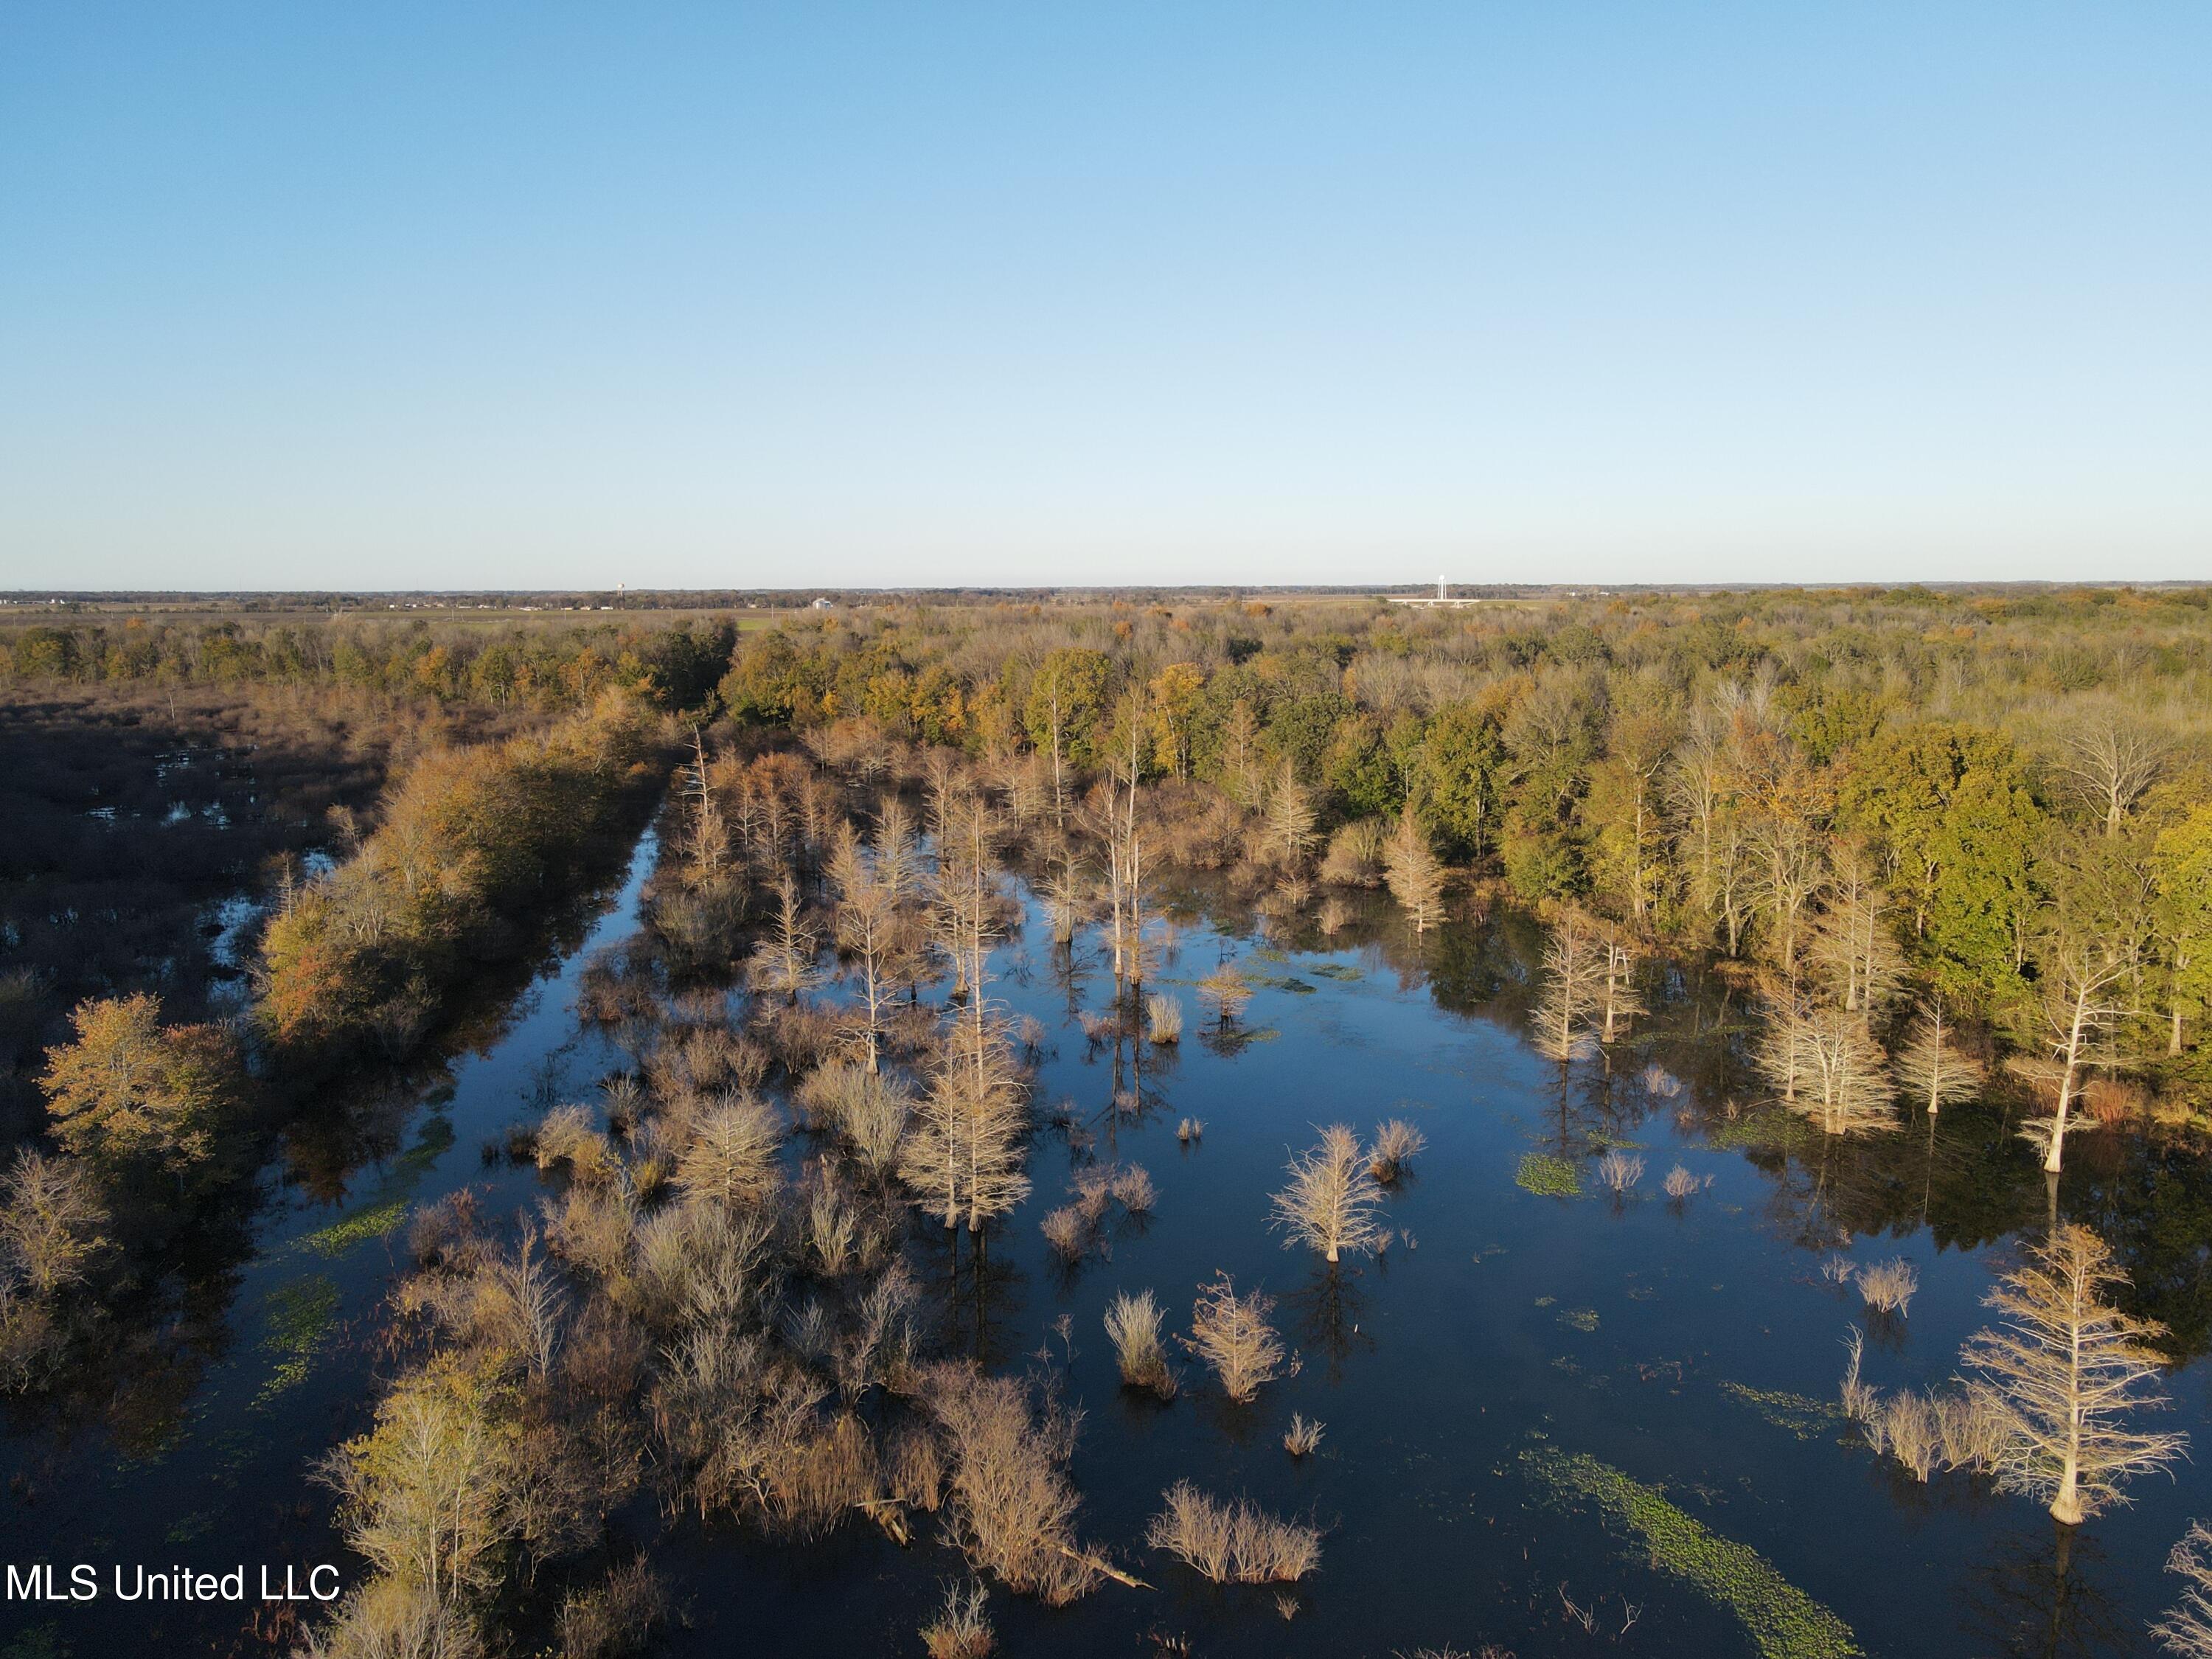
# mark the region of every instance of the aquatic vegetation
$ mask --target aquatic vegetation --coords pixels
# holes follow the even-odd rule
[[[321,1274],[311,1274],[280,1285],[268,1297],[269,1331],[261,1346],[277,1360],[273,1370],[256,1395],[256,1405],[265,1405],[306,1380],[316,1356],[328,1341],[340,1302],[338,1286]]]
[[[1516,1169],[1515,1183],[1523,1189],[1540,1196],[1565,1198],[1579,1197],[1582,1191],[1579,1173],[1574,1163],[1553,1155],[1533,1152],[1522,1155]]]
[[[1761,1659],[1846,1659],[1863,1653],[1850,1627],[1828,1609],[1791,1584],[1755,1551],[1712,1532],[1667,1499],[1662,1493],[1594,1457],[1540,1444],[1522,1453],[1521,1463],[1530,1478],[1558,1500],[1589,1503],[1612,1528],[1632,1536],[1647,1552],[1652,1565],[1685,1580],[1741,1620]]]
[[[1306,1419],[1294,1412],[1289,1428],[1283,1437],[1283,1445],[1293,1458],[1303,1458],[1314,1453],[1324,1434],[1325,1425],[1318,1421]]]
[[[398,1197],[378,1202],[295,1240],[295,1249],[332,1260],[369,1241],[388,1237],[405,1223],[411,1206],[405,1197]]]
[[[1154,992],[1146,997],[1147,1040],[1157,1045],[1171,1045],[1179,1042],[1183,1027],[1183,1012],[1181,1002],[1172,994]]]
[[[1595,1332],[1599,1328],[1600,1317],[1595,1310],[1589,1308],[1573,1308],[1564,1310],[1556,1316],[1559,1322],[1584,1334]]]
[[[1831,1436],[1846,1422],[1846,1415],[1837,1405],[1790,1392],[1758,1389],[1735,1381],[1723,1380],[1719,1386],[1723,1392],[1752,1409],[1770,1424],[1802,1439],[1808,1440]]]

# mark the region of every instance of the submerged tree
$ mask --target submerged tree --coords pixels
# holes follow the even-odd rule
[[[1895,1128],[1891,1083],[1885,1070],[1883,1052],[1856,1017],[1833,1007],[1807,1011],[1785,1006],[1774,1011],[1753,1055],[1755,1064],[1780,1092],[1785,1104],[1810,1119],[1829,1135]]]
[[[1430,843],[1429,836],[1409,801],[1384,848],[1386,878],[1390,892],[1413,919],[1418,935],[1440,918],[1445,872]]]
[[[1603,962],[1601,979],[1594,1018],[1600,1043],[1607,1046],[1626,1033],[1631,1021],[1648,1012],[1633,981],[1634,953],[1615,932],[1609,929],[1603,942]]]
[[[1931,1115],[1939,1113],[1944,1104],[1972,1097],[1984,1082],[1984,1070],[1980,1061],[1958,1047],[1947,1020],[1942,1000],[1931,996],[1907,1034],[1906,1044],[1896,1058],[1895,1071],[1900,1087]]]
[[[2169,1650],[2189,1659],[2212,1659],[2212,1527],[2197,1519],[2167,1556],[2167,1570],[2182,1577],[2185,1586],[2180,1601],[2151,1629]]]
[[[2185,1435],[2140,1432],[2128,1426],[2136,1413],[2169,1403],[2152,1385],[2166,1359],[2147,1344],[2164,1333],[2163,1326],[2124,1315],[2106,1299],[2110,1290],[2126,1282],[2103,1240],[2079,1224],[2063,1223],[1984,1297],[2000,1322],[1970,1339],[1961,1359],[2002,1405],[2008,1430],[1998,1466],[2000,1485],[2047,1503],[2054,1518],[2070,1526],[2123,1498],[2120,1486],[2129,1476],[2163,1469],[2185,1448]]]
[[[1310,793],[1298,781],[1291,760],[1284,759],[1269,788],[1266,812],[1268,839],[1284,864],[1294,869],[1304,865],[1315,842],[1316,815]]]
[[[1375,1249],[1383,1233],[1379,1220],[1382,1196],[1369,1159],[1350,1127],[1339,1124],[1322,1130],[1320,1142],[1307,1152],[1295,1156],[1289,1165],[1290,1184],[1273,1198],[1273,1225],[1286,1232],[1285,1248],[1303,1243],[1322,1252],[1328,1263],[1337,1263],[1342,1253]]]
[[[1607,957],[1589,922],[1571,911],[1553,929],[1547,944],[1542,967],[1544,990],[1530,1015],[1535,1046],[1540,1053],[1563,1064],[1583,1055],[1590,1047],[1589,1020],[1600,999]]]

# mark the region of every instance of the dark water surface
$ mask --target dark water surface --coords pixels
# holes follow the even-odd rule
[[[1729,1059],[1740,1028],[1723,991],[1672,972],[1653,977],[1656,1014],[1611,1058],[1562,1068],[1537,1058],[1516,1031],[1539,941],[1519,921],[1411,936],[1387,907],[1370,902],[1337,939],[1271,950],[1248,927],[1210,924],[1192,892],[1154,986],[1183,1000],[1188,1030],[1176,1050],[1086,1041],[1073,1013],[1109,1005],[1112,980],[1092,952],[1054,953],[1040,921],[999,952],[994,995],[1048,1030],[1036,1084],[1040,1117],[1067,1101],[1096,1157],[1140,1162],[1159,1187],[1153,1217],[1113,1235],[1110,1259],[1061,1267],[1036,1231],[1081,1156],[1061,1129],[1041,1128],[1030,1154],[1034,1194],[976,1258],[969,1238],[918,1225],[918,1261],[956,1341],[997,1366],[1052,1371],[1087,1414],[1075,1464],[1084,1533],[1156,1588],[1109,1587],[1058,1612],[992,1591],[1003,1652],[1077,1656],[1151,1653],[1150,1635],[1188,1637],[1200,1655],[1355,1655],[1495,1642],[1521,1655],[1758,1653],[1741,1609],[1764,1601],[1878,1656],[2147,1653],[2146,1622],[2173,1598],[2163,1557],[2212,1493],[2199,1469],[2136,1483],[2134,1506],[2094,1519],[2065,1549],[2040,1509],[1961,1474],[1918,1483],[1857,1444],[1832,1409],[1850,1328],[1867,1331],[1868,1377],[1884,1389],[1946,1378],[2011,1237],[2046,1224],[2045,1184],[1999,1105],[1969,1105],[1876,1140],[1827,1146],[1766,1109]],[[192,1564],[343,1559],[306,1463],[363,1423],[376,1307],[398,1250],[401,1208],[462,1184],[490,1185],[489,1213],[528,1202],[535,1176],[482,1167],[478,1146],[536,1103],[579,1097],[623,1057],[574,1020],[574,985],[586,956],[633,930],[649,837],[611,907],[493,1046],[453,1066],[449,1086],[408,1123],[405,1152],[357,1175],[342,1206],[277,1202],[229,1292],[228,1337],[167,1437],[124,1463],[104,1432],[58,1445],[50,1423],[21,1426],[10,1443],[8,1557]],[[671,1652],[775,1655],[918,1653],[915,1631],[963,1565],[923,1526],[908,1551],[859,1525],[806,1549],[767,1546],[733,1525],[641,1533],[690,1610]],[[2086,1136],[2059,1204],[2113,1239],[2182,1349],[2202,1351],[2209,1302],[2207,1172],[2202,1158]],[[1220,1269],[1272,1295],[1302,1370],[1239,1409],[1194,1367],[1170,1405],[1122,1392],[1100,1318],[1113,1291],[1151,1288],[1184,1329],[1194,1288]],[[1430,1146],[1389,1206],[1394,1248],[1333,1272],[1267,1229],[1287,1152],[1340,1120],[1365,1134],[1389,1115],[1416,1122]],[[1285,1623],[1273,1589],[1215,1588],[1140,1544],[1163,1488],[1182,1477],[1325,1525],[1322,1564]],[[236,1617],[181,1608],[165,1620],[111,1605],[0,1616],[43,1625],[77,1654],[228,1648]],[[1903,1255],[1922,1275],[1908,1319],[1875,1322],[1820,1269],[1837,1252],[1863,1264]],[[1208,1032],[1191,984],[1228,959],[1264,981],[1232,1042]],[[1698,1583],[1668,1571],[1632,1518],[1701,1528],[1717,1569]],[[1626,1510],[1559,1489],[1558,1471],[1593,1460],[1644,1490]],[[2166,1421],[2206,1446],[2206,1366],[2194,1360],[2172,1378]],[[1645,1173],[1624,1201],[1599,1188],[1593,1160],[1607,1146],[1639,1152]],[[1279,1443],[1293,1410],[1328,1425],[1318,1455],[1296,1463]],[[1660,1188],[1675,1163],[1711,1184],[1676,1205]],[[1181,1117],[1204,1120],[1202,1141],[1178,1146]]]

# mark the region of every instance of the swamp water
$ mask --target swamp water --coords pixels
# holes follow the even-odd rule
[[[1178,1048],[1086,1039],[1077,1013],[1107,1007],[1113,981],[1094,950],[1056,953],[1040,917],[995,954],[993,998],[1047,1029],[1034,1094],[1041,1127],[1030,1152],[1033,1194],[976,1255],[970,1237],[918,1223],[914,1256],[951,1344],[999,1368],[1048,1370],[1086,1417],[1072,1472],[1084,1498],[1079,1530],[1155,1589],[1112,1586],[1057,1611],[991,1590],[1002,1652],[1129,1656],[1173,1637],[1200,1655],[1370,1655],[1494,1643],[1526,1658],[1589,1653],[1933,1656],[2148,1652],[2144,1624],[2174,1597],[2162,1559],[2212,1488],[2189,1464],[2063,1542],[2039,1507],[1960,1474],[1920,1483],[1860,1446],[1833,1407],[1849,1329],[1867,1332],[1867,1377],[1883,1389],[1948,1377],[2008,1238],[2046,1224],[2045,1184],[1999,1106],[1966,1106],[1875,1139],[1827,1145],[1770,1108],[1729,1057],[1741,1030],[1724,994],[1669,971],[1650,988],[1656,1013],[1611,1056],[1563,1069],[1536,1056],[1518,1033],[1540,939],[1516,919],[1414,936],[1378,901],[1329,940],[1307,928],[1277,945],[1194,891],[1165,896],[1179,935],[1151,985],[1181,999],[1188,1024]],[[554,1099],[581,1098],[625,1057],[573,1012],[584,963],[632,932],[653,847],[648,836],[613,902],[573,954],[529,990],[506,1030],[416,1108],[397,1154],[356,1170],[337,1205],[272,1194],[251,1260],[222,1285],[228,1334],[165,1432],[125,1455],[103,1430],[67,1439],[26,1420],[11,1440],[7,1558],[187,1564],[345,1559],[307,1464],[364,1422],[379,1307],[412,1205],[470,1184],[493,1215],[532,1202],[535,1171],[483,1167],[478,1147]],[[616,1545],[644,1544],[690,1615],[659,1650],[708,1655],[900,1655],[964,1565],[925,1516],[907,1551],[858,1521],[821,1545],[779,1547],[729,1524],[653,1528],[648,1504]],[[2110,1238],[2184,1353],[2205,1346],[2212,1199],[2203,1159],[2085,1135],[2059,1205]],[[1171,1404],[1121,1390],[1101,1315],[1115,1291],[1151,1289],[1184,1330],[1195,1287],[1222,1269],[1270,1294],[1300,1372],[1233,1407],[1196,1366]],[[1389,1252],[1330,1270],[1267,1228],[1287,1155],[1340,1120],[1364,1134],[1393,1115],[1417,1124],[1429,1146],[1389,1203]],[[1325,1526],[1320,1573],[1297,1586],[1287,1623],[1275,1587],[1213,1587],[1140,1542],[1163,1489],[1178,1478]],[[40,1652],[228,1651],[240,1626],[235,1610],[103,1604],[0,1614]],[[1037,1231],[1079,1163],[1136,1161],[1158,1186],[1153,1214],[1111,1234],[1109,1258],[1061,1266]],[[1820,1270],[1835,1254],[1864,1265],[1902,1255],[1922,1277],[1907,1319],[1875,1320]],[[1211,1030],[1192,986],[1225,959],[1258,988],[1233,1033]],[[2206,1367],[2199,1358],[2171,1379],[2166,1421],[2208,1447]],[[1643,1157],[1643,1179],[1620,1200],[1599,1184],[1596,1155],[1613,1147]],[[1317,1455],[1295,1462],[1279,1443],[1294,1410],[1327,1425]],[[1661,1191],[1676,1163],[1700,1183],[1680,1203]],[[1202,1139],[1178,1143],[1182,1118],[1203,1119]]]

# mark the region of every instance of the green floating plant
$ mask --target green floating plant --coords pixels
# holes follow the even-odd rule
[[[1582,1193],[1577,1169],[1571,1162],[1553,1155],[1532,1152],[1522,1156],[1516,1170],[1516,1183],[1525,1190],[1545,1197],[1577,1198]]]
[[[1520,1455],[1525,1472],[1559,1502],[1589,1502],[1613,1530],[1632,1535],[1646,1549],[1651,1565],[1684,1579],[1741,1622],[1761,1659],[1850,1659],[1863,1653],[1849,1626],[1786,1580],[1756,1551],[1713,1533],[1650,1488],[1587,1454],[1567,1454],[1548,1445],[1537,1445]]]

